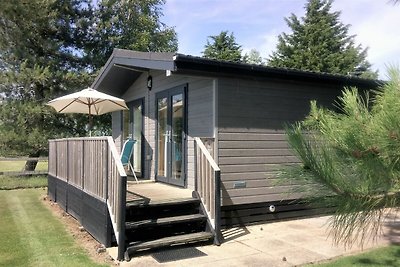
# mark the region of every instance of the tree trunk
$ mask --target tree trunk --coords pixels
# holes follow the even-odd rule
[[[27,171],[35,171],[38,161],[37,159],[31,159],[33,160],[28,159],[25,164],[25,166],[24,170]],[[36,152],[29,154],[29,158],[38,158],[40,156],[40,152]]]

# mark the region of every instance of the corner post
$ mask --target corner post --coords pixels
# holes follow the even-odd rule
[[[214,171],[215,179],[215,200],[214,198],[215,206],[215,235],[214,244],[216,245],[220,245],[222,240],[221,231],[221,189],[220,191],[221,186],[220,171]]]
[[[194,152],[194,185],[194,191],[198,192],[198,181],[199,177],[198,172],[198,153],[197,142],[196,138],[193,138]]]
[[[119,226],[118,239],[118,260],[121,261],[124,259],[125,247],[125,231],[126,209],[126,196],[127,178],[126,176],[122,176],[120,177],[121,181],[120,194],[120,198],[119,202],[120,204],[118,208],[120,209],[119,213],[120,215],[118,219]]]

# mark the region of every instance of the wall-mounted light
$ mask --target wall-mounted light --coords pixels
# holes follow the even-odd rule
[[[147,86],[148,90],[151,90],[152,88],[153,82],[152,77],[150,74],[147,79]]]
[[[269,211],[272,213],[276,211],[276,207],[274,205],[270,205],[269,207]]]

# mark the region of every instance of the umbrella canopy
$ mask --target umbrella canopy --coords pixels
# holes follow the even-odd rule
[[[62,113],[80,113],[92,115],[101,115],[109,112],[121,110],[129,110],[124,100],[98,91],[91,88],[87,88],[78,92],[67,95],[52,100],[47,104],[53,107],[57,112]]]
[[[92,115],[101,115],[110,112],[121,110],[129,110],[124,100],[98,91],[91,88],[87,88],[78,92],[63,96],[52,100],[47,103],[47,105],[52,106],[57,112],[62,113],[81,113],[89,115],[89,130],[91,130],[92,124],[92,120],[91,122]]]

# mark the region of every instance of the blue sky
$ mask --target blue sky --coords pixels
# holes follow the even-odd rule
[[[268,57],[275,49],[278,35],[283,32],[290,32],[283,18],[293,13],[300,17],[304,15],[304,6],[307,0],[166,0],[163,10],[164,17],[160,20],[170,26],[174,26],[178,34],[179,48],[179,53],[201,56],[208,36],[218,34],[225,29],[234,33],[238,44],[242,45],[243,51],[247,52],[254,48],[258,50],[264,58]],[[350,34],[356,34],[356,43],[368,48],[368,58],[374,70],[379,69],[380,78],[386,78],[385,64],[399,65],[400,59],[400,4],[394,5],[388,0],[335,0],[332,10],[341,11],[341,21],[345,24],[350,24]]]

